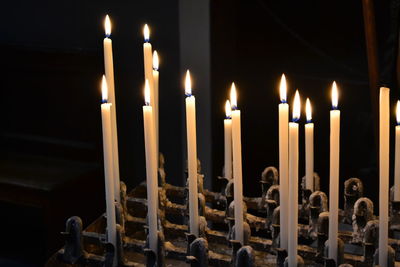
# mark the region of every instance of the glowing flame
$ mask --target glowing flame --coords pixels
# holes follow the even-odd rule
[[[400,102],[398,99],[396,109],[396,120],[398,125],[400,125]]]
[[[105,22],[104,21],[105,29],[105,33],[108,38],[111,34],[111,23],[110,19],[108,15],[106,15]]]
[[[282,74],[280,85],[280,98],[282,103],[286,103],[287,94],[287,90],[286,79],[284,74]]]
[[[102,98],[103,102],[107,102],[108,98],[108,92],[107,81],[105,75],[103,75],[102,78],[102,86],[101,84],[102,92]]]
[[[153,55],[153,68],[154,70],[158,70],[159,66],[159,59],[158,54],[156,50],[154,50]]]
[[[227,118],[231,118],[232,113],[230,101],[228,100],[227,99],[225,106],[226,119]]]
[[[237,97],[236,88],[234,82],[232,82],[230,96],[231,107],[233,110],[237,109]]]
[[[338,92],[336,82],[334,81],[332,85],[332,107],[333,109],[337,109],[338,105]]]
[[[187,70],[185,80],[185,93],[187,96],[191,96],[192,94],[192,90],[191,79],[189,70]]]
[[[300,96],[298,90],[296,90],[295,97],[294,96],[293,111],[293,121],[295,122],[299,120],[300,116]]]
[[[144,38],[145,42],[148,42],[150,37],[150,32],[149,28],[147,24],[146,23],[143,29]]]
[[[148,79],[146,79],[145,83],[144,92],[145,104],[146,106],[150,105],[150,88]]]
[[[307,122],[311,122],[312,120],[312,109],[311,104],[309,98],[307,98],[306,101],[306,118]]]

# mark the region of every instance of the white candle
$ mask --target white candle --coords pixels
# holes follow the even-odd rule
[[[232,179],[232,123],[231,116],[232,114],[230,101],[228,100],[227,99],[225,107],[226,117],[224,120],[224,177],[230,179]]]
[[[379,122],[379,177],[380,181],[379,186],[379,265],[382,267],[386,267],[388,258],[388,211],[389,203],[388,205],[389,193],[389,141],[390,137],[389,133],[390,123],[390,88],[380,87]]]
[[[288,252],[288,266],[297,266],[297,255],[298,233],[298,166],[299,152],[298,145],[299,127],[297,122],[300,117],[300,97],[298,91],[296,90],[294,101],[293,112],[293,122],[289,123],[289,198],[289,220]]]
[[[233,167],[234,189],[234,205],[235,227],[235,239],[243,245],[244,240],[243,223],[243,200],[242,177],[242,163],[241,140],[241,115],[240,110],[237,109],[237,101],[235,84],[232,82],[231,91],[231,96],[232,118],[232,128],[233,160]]]
[[[281,79],[280,88],[280,96],[281,102],[279,105],[279,178],[280,200],[280,244],[281,248],[288,249],[288,166],[288,134],[289,112],[289,106],[286,102],[286,93],[287,89],[285,75],[283,74]]]
[[[192,94],[190,74],[189,69],[186,74],[185,84],[186,104],[186,118],[187,140],[188,173],[189,187],[189,219],[190,233],[198,237],[199,231],[198,204],[198,200],[197,165],[196,123],[196,117],[195,98]]]
[[[120,203],[120,181],[119,164],[118,141],[117,127],[116,112],[116,101],[115,97],[114,76],[113,63],[112,42],[110,38],[111,31],[111,24],[108,14],[105,20],[105,32],[106,36],[103,43],[104,51],[104,58],[105,76],[107,81],[108,91],[108,102],[112,104],[111,107],[111,122],[112,144],[112,154],[111,156],[113,160],[112,170],[114,174],[114,184],[115,200]]]
[[[154,99],[155,97],[154,104],[155,121],[156,133],[156,140],[157,156],[159,153],[159,69],[159,59],[158,54],[156,50],[154,50],[153,55],[153,75],[154,95]]]
[[[157,154],[156,153],[156,137],[155,135],[153,109],[150,105],[150,92],[149,83],[146,79],[145,86],[145,104],[143,108],[144,134],[145,140],[146,170],[147,194],[148,219],[149,229],[149,247],[155,252],[157,252],[157,222],[158,200]]]
[[[106,206],[107,234],[107,241],[115,246],[116,246],[116,229],[115,202],[114,191],[113,166],[112,151],[111,112],[111,108],[112,104],[107,102],[108,96],[107,84],[105,76],[103,74],[102,85],[102,98],[103,100],[101,106],[102,123],[103,143],[104,166],[105,180]]]
[[[400,101],[397,101],[396,112],[396,118],[397,124],[395,128],[395,170],[394,189],[394,201],[400,201]]]
[[[306,172],[306,189],[308,189],[312,191],[314,191],[314,140],[314,123],[312,123],[312,111],[311,104],[309,98],[307,98],[306,103],[306,114],[307,122],[305,125],[305,154],[306,164],[305,168]]]
[[[337,109],[338,105],[338,94],[337,87],[335,82],[333,82],[332,89],[332,109],[330,112],[330,177],[329,200],[329,244],[329,250],[328,254],[329,258],[334,259],[337,263],[337,248],[338,244],[337,240],[338,236],[338,218],[339,186],[339,159],[340,137],[340,110]]]

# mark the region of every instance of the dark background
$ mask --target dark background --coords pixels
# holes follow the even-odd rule
[[[182,79],[184,67],[181,63],[180,42],[182,27],[179,20],[179,1],[34,1],[21,0],[4,3],[0,19],[1,83],[1,103],[2,125],[0,132],[2,168],[16,165],[0,175],[9,179],[3,179],[4,188],[16,177],[24,181],[11,187],[20,199],[2,197],[0,234],[4,235],[0,257],[23,264],[40,264],[62,244],[61,232],[65,220],[72,215],[82,216],[85,226],[104,211],[100,101],[100,77],[104,73],[102,43],[104,36],[103,21],[105,14],[109,14],[113,25],[112,36],[113,44],[121,179],[131,188],[145,179],[142,117],[143,93],[142,25],[149,22],[151,28],[151,41],[161,58],[160,77],[160,151],[166,155],[167,181],[182,186],[185,161],[185,144]],[[365,185],[365,195],[373,200],[377,209],[378,181],[364,29],[361,1],[315,1],[219,0],[209,2],[211,75],[210,98],[207,103],[200,97],[196,100],[211,113],[211,138],[206,140],[212,147],[208,177],[215,190],[220,189],[216,177],[221,174],[223,162],[223,129],[224,105],[231,81],[237,84],[239,107],[242,111],[243,178],[245,195],[260,196],[259,178],[262,170],[269,165],[278,166],[278,86],[281,74],[285,72],[289,84],[288,100],[291,105],[295,89],[299,89],[303,104],[309,96],[313,106],[313,120],[315,124],[315,170],[320,174],[322,190],[328,193],[330,85],[334,79],[338,84],[341,115],[341,141],[340,182],[352,177],[360,177]],[[377,26],[379,58],[385,58],[389,24],[389,1],[377,1],[375,7]],[[55,202],[66,206],[61,212],[56,205],[50,209],[45,204],[29,205],[38,196],[18,191],[27,180],[36,187],[32,191],[41,191],[46,184],[60,182],[54,192],[39,193],[43,199],[52,201],[58,193],[66,196]],[[303,111],[300,123],[300,176],[304,174],[303,126],[306,118]],[[64,160],[58,166],[59,174],[54,175],[47,170],[48,160]],[[394,104],[398,97],[396,84],[390,77],[384,81],[392,87],[391,99]],[[72,174],[62,181],[71,161],[81,172]],[[40,182],[41,172],[50,177],[44,183]],[[58,210],[57,216],[46,215],[47,210]],[[84,205],[72,205],[71,199]],[[394,105],[391,109],[394,126]],[[202,155],[202,145],[197,148]],[[202,139],[201,128],[198,133]]]

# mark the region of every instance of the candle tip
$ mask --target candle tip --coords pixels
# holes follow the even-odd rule
[[[335,80],[332,85],[332,108],[333,110],[337,109],[338,105],[338,91],[337,86]]]
[[[191,71],[187,70],[185,80],[185,93],[187,97],[188,95],[188,97],[192,95],[192,88],[191,81],[190,72]]]
[[[237,108],[237,96],[236,87],[234,82],[232,82],[230,94],[230,98],[231,106],[232,110],[236,110]]]
[[[105,75],[103,75],[102,78],[102,82],[101,86],[102,92],[102,103],[107,103],[108,99],[108,90],[107,81]]]
[[[280,98],[282,103],[286,103],[287,94],[287,90],[286,79],[284,74],[282,74],[280,85]]]
[[[150,30],[147,24],[145,24],[143,30],[144,38],[145,42],[149,42],[150,36]]]
[[[300,96],[298,90],[296,90],[295,97],[294,96],[293,113],[293,122],[297,122],[300,118]]]
[[[231,119],[232,112],[231,107],[231,105],[229,100],[226,100],[225,109],[226,119]]]
[[[105,33],[106,37],[109,37],[111,34],[111,22],[109,17],[107,13],[105,20]]]
[[[153,55],[153,69],[157,71],[159,67],[159,59],[158,54],[156,50],[154,50]]]
[[[311,123],[312,121],[312,109],[311,104],[309,98],[307,98],[306,101],[306,119],[307,123]]]
[[[146,79],[145,82],[144,95],[145,101],[145,105],[148,106],[150,105],[150,88],[148,79]]]

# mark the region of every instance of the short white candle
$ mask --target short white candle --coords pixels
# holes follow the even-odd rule
[[[155,121],[156,132],[156,136],[157,156],[159,153],[159,59],[158,54],[156,50],[154,50],[153,55],[153,74],[154,94],[154,98],[155,98],[154,102],[155,106],[154,105]]]
[[[337,263],[337,248],[338,244],[337,240],[338,236],[338,218],[339,186],[339,166],[340,132],[340,110],[337,109],[338,105],[338,94],[337,87],[335,82],[333,82],[332,89],[332,109],[330,112],[330,177],[329,200],[329,242],[328,240],[329,249],[328,254],[329,258],[334,259]]]
[[[282,76],[280,86],[280,98],[281,102],[279,105],[279,178],[280,200],[280,247],[288,250],[288,166],[289,168],[288,162],[289,158],[288,157],[288,134],[289,112],[289,106],[286,102],[287,87],[286,82],[285,76],[283,73]]]
[[[116,100],[115,96],[114,75],[113,63],[112,40],[109,38],[111,34],[111,23],[108,14],[105,19],[105,32],[106,36],[103,43],[104,51],[104,61],[105,73],[108,89],[108,102],[112,104],[110,108],[111,108],[111,116],[112,149],[112,154],[113,164],[112,168],[114,180],[114,184],[115,200],[120,203],[120,182],[119,163],[118,140],[117,122],[116,115]]]
[[[198,192],[197,153],[196,128],[196,115],[195,98],[192,94],[191,81],[189,69],[186,73],[185,83],[186,105],[186,118],[187,140],[188,173],[189,187],[189,219],[190,233],[198,237],[199,231],[198,204]]]
[[[298,91],[296,90],[294,101],[293,110],[293,122],[289,123],[289,224],[288,249],[288,266],[297,266],[297,256],[298,234],[298,168],[299,150],[298,145],[299,127],[297,122],[300,117],[300,97]]]
[[[234,189],[234,205],[235,227],[235,239],[243,245],[244,240],[243,223],[243,205],[242,172],[242,162],[241,139],[241,114],[237,107],[237,100],[235,84],[232,82],[231,91],[231,96],[232,118],[232,132],[233,154],[233,167]]]
[[[146,79],[145,86],[145,104],[143,107],[144,135],[145,139],[146,172],[147,196],[148,219],[149,231],[149,247],[155,252],[157,252],[157,222],[158,200],[158,187],[157,164],[156,142],[156,138],[154,124],[153,108],[150,105],[150,92],[149,83]]]
[[[396,112],[396,118],[397,124],[395,128],[395,170],[394,189],[394,201],[400,201],[400,101],[397,101]]]
[[[230,179],[232,179],[232,123],[231,116],[232,114],[230,101],[228,100],[226,101],[225,110],[226,116],[224,120],[224,177]]]
[[[312,191],[314,191],[314,123],[312,123],[312,109],[311,104],[309,98],[307,98],[306,103],[306,116],[307,122],[305,125],[305,158],[306,164],[305,168],[306,172],[306,189],[308,189]]]
[[[379,122],[379,195],[379,265],[382,267],[386,267],[388,259],[388,219],[389,211],[388,213],[389,203],[388,204],[389,197],[389,148],[390,136],[389,132],[390,124],[390,89],[385,87],[380,87]]]
[[[115,204],[114,189],[113,170],[112,147],[111,116],[111,108],[112,104],[107,102],[108,96],[108,92],[106,79],[103,74],[102,85],[102,101],[101,108],[102,122],[103,144],[104,167],[105,181],[106,204],[107,236],[107,241],[115,246],[116,246],[116,225]]]

